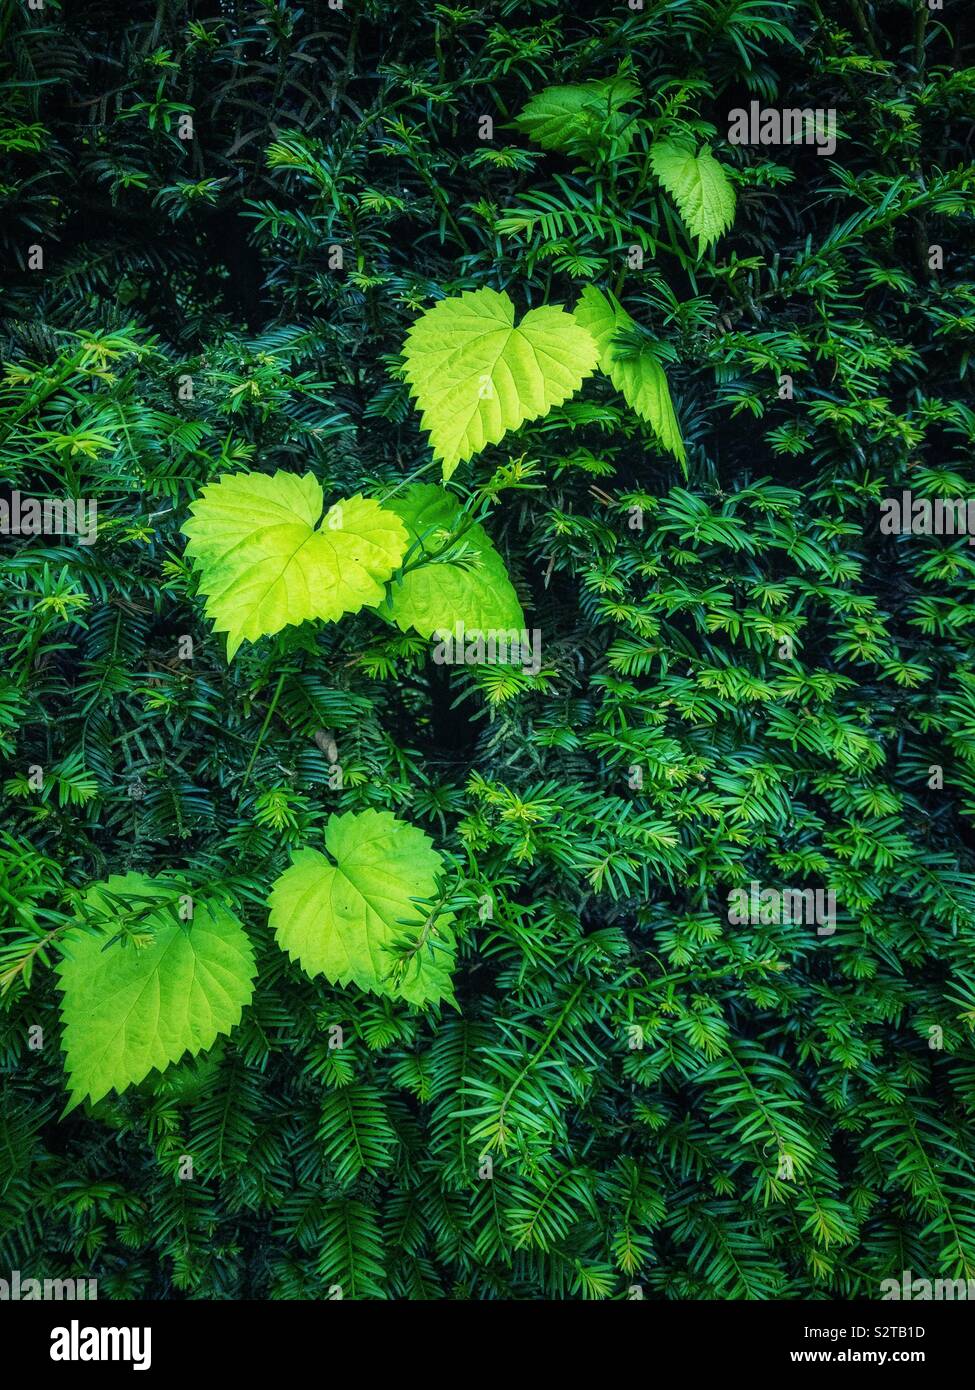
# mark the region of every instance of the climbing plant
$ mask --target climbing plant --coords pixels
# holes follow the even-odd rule
[[[602,5],[161,0],[57,6],[3,9],[0,553],[0,1272],[98,1278],[99,1298],[604,1299],[874,1299],[888,1277],[974,1278],[975,706],[971,546],[973,215],[971,22],[962,5],[822,0],[658,0]],[[820,916],[795,919],[778,906],[808,893]]]

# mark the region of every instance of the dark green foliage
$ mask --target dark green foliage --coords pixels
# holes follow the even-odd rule
[[[961,4],[644,0],[644,7],[346,0],[343,9],[258,0],[26,6],[4,8],[4,380],[0,393],[0,493],[97,499],[99,539],[1,537],[0,700],[5,829],[0,840],[0,1059],[0,1274],[97,1276],[100,1297],[459,1298],[728,1298],[876,1297],[887,1276],[975,1277],[975,874],[970,827],[975,808],[974,557],[965,537],[880,534],[884,496],[972,497],[972,25]],[[687,477],[600,376],[574,400],[458,469],[453,486],[492,502],[485,522],[543,639],[542,673],[433,665],[428,644],[392,631],[373,613],[244,647],[230,668],[203,615],[178,531],[201,484],[239,466],[316,473],[328,497],[438,474],[399,372],[399,349],[417,313],[441,296],[489,284],[526,308],[574,301],[586,282],[613,290],[664,361],[689,454]],[[67,1118],[53,971],[59,934],[87,883],[125,871],[180,871],[191,890],[232,896],[260,959],[259,985],[240,1028],[211,1052]],[[460,1012],[424,1013],[303,976],[270,941],[264,900],[291,847],[316,842],[331,811],[389,808],[427,831],[450,861]],[[654,135],[689,133],[710,143],[737,185],[736,223],[703,258],[647,171],[647,137],[614,127],[587,160],[541,150],[510,124],[533,92],[621,72],[633,78]],[[728,111],[750,102],[838,110],[837,152],[727,144]],[[838,930],[728,922],[728,891],[749,882],[835,889]]]

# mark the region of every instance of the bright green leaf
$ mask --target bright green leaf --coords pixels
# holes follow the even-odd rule
[[[575,317],[592,335],[599,349],[599,366],[611,379],[635,413],[648,422],[662,445],[684,465],[686,461],[686,450],[681,436],[664,369],[649,346],[624,355],[613,345],[620,333],[633,329],[634,321],[611,295],[609,299],[593,286],[586,286],[575,310]]]
[[[605,145],[615,136],[619,142],[618,152],[622,154],[632,141],[634,126],[619,109],[639,96],[639,88],[627,79],[593,80],[584,84],[550,87],[533,96],[512,124],[545,150],[591,150]]]
[[[403,632],[412,628],[427,638],[439,629],[451,629],[460,621],[466,630],[523,629],[525,617],[504,565],[484,528],[476,523],[464,531],[455,549],[456,562],[433,562],[408,571],[401,580],[393,584],[388,611]],[[452,495],[434,485],[415,484],[401,497],[391,497],[384,505],[398,515],[405,524],[411,545],[420,539],[427,554],[441,549],[446,535],[456,529],[462,507]],[[410,564],[419,557],[415,551],[410,557]]]
[[[85,896],[88,906],[108,921],[104,931],[70,930],[63,939],[64,957],[56,967],[62,994],[61,1014],[71,1110],[87,1096],[95,1103],[113,1088],[119,1092],[145,1078],[153,1068],[163,1069],[188,1053],[196,1055],[240,1022],[242,1009],[251,999],[256,968],[252,948],[239,920],[221,904],[197,904],[191,922],[181,922],[163,900],[173,903],[176,886],[132,872],[93,886]],[[161,899],[160,910],[151,910],[146,925],[154,929],[147,945],[112,940],[112,904],[104,895],[106,891],[123,899]]]
[[[206,610],[217,631],[227,633],[229,660],[244,640],[253,641],[309,619],[332,621],[383,599],[383,586],[401,561],[408,540],[402,522],[372,499],[358,496],[333,504],[322,522],[323,492],[314,476],[277,472],[272,476],[254,473],[228,475],[204,488],[182,530],[189,540],[185,551],[201,570],[200,586],[206,597]]]
[[[689,146],[672,140],[653,143],[650,152],[651,166],[662,185],[674,199],[684,223],[697,239],[699,255],[729,229],[734,220],[736,203],[734,190],[723,167],[705,146],[697,153]]]
[[[353,983],[364,990],[421,1004],[453,996],[450,972],[454,963],[454,942],[447,918],[436,921],[437,938],[447,949],[421,944],[401,979],[390,978],[396,959],[389,949],[393,942],[417,933],[425,914],[410,899],[436,897],[436,876],[442,862],[426,834],[386,812],[369,811],[330,816],[325,833],[325,847],[334,864],[320,851],[307,847],[294,852],[291,866],[277,879],[270,897],[270,922],[279,945],[311,976],[322,974],[331,982],[343,986]]]
[[[551,305],[529,311],[515,327],[514,306],[507,294],[485,288],[438,302],[415,322],[403,347],[407,374],[435,455],[442,459],[445,482],[460,463],[528,420],[539,418],[574,394],[596,365],[597,349],[590,335],[562,307]]]

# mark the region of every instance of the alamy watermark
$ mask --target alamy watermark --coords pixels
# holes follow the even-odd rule
[[[938,1279],[914,1278],[911,1270],[903,1270],[899,1279],[891,1277],[881,1281],[881,1300],[934,1301],[975,1300],[975,1279]]]
[[[434,642],[433,661],[438,664],[456,664],[465,665],[496,664],[521,665],[524,674],[537,675],[541,668],[541,633],[539,629],[491,629],[465,628],[463,621],[458,621],[452,629],[438,629],[433,633]]]
[[[747,888],[734,888],[728,895],[728,920],[732,925],[811,924],[817,925],[817,935],[832,935],[836,929],[836,890],[762,888],[758,881],[752,881]]]
[[[817,154],[833,155],[836,148],[836,110],[832,108],[791,108],[785,109],[761,108],[757,100],[752,100],[747,111],[743,108],[736,108],[728,113],[729,126],[728,139],[732,145],[817,145]]]
[[[0,535],[32,536],[45,535],[75,535],[80,545],[91,546],[97,537],[97,501],[93,499],[55,498],[42,499],[22,496],[16,489],[8,499],[0,497]]]
[[[968,535],[968,545],[975,544],[975,500],[916,497],[909,491],[902,491],[900,498],[893,497],[885,498],[881,503],[880,530],[882,534],[945,535]]]
[[[82,1326],[76,1318],[67,1326],[54,1327],[51,1332],[50,1359],[54,1361],[107,1362],[131,1361],[133,1371],[148,1370],[151,1366],[151,1327]]]
[[[8,1279],[0,1278],[0,1301],[92,1301],[97,1300],[97,1280],[93,1278],[40,1279],[34,1278],[22,1278],[20,1270],[12,1270]]]

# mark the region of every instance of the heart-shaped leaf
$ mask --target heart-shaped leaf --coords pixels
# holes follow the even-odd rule
[[[323,974],[330,982],[344,986],[353,983],[364,990],[420,1004],[453,996],[450,972],[454,962],[454,942],[448,918],[437,919],[435,947],[421,940],[426,914],[411,899],[430,899],[436,895],[436,876],[442,862],[426,834],[396,818],[389,812],[368,811],[331,816],[326,827],[325,847],[334,862],[313,847],[294,851],[292,865],[276,881],[270,897],[270,922],[279,945],[311,976]],[[394,977],[392,943],[415,934],[417,949],[403,975]]]
[[[228,659],[232,659],[244,640],[253,641],[309,619],[332,621],[383,599],[383,586],[400,562],[407,545],[406,531],[399,519],[373,499],[357,496],[334,503],[321,523],[324,493],[313,475],[299,476],[280,471],[271,476],[253,473],[227,475],[204,488],[182,530],[189,540],[185,551],[200,569],[200,586],[206,597],[206,610],[217,631],[227,633]]]
[[[587,152],[606,144],[608,140],[616,137],[620,154],[632,143],[635,126],[619,108],[639,97],[639,88],[626,78],[596,79],[582,84],[549,87],[532,97],[512,124],[544,149]]]
[[[413,628],[425,638],[461,622],[467,630],[523,629],[524,614],[502,560],[483,527],[475,523],[464,529],[454,553],[457,561],[438,561],[412,569],[392,585],[388,610],[403,632]],[[433,554],[442,548],[445,538],[457,529],[462,507],[451,494],[433,485],[415,484],[399,497],[393,496],[384,505],[399,516],[407,529],[411,547],[416,540],[422,542],[421,552],[409,552],[410,564],[424,553]]]
[[[252,949],[240,921],[221,904],[197,904],[190,922],[180,922],[176,912],[177,887],[140,874],[113,876],[88,890],[85,902],[106,924],[100,933],[72,928],[63,939],[64,957],[57,966],[68,1083],[72,1096],[68,1112],[88,1096],[94,1103],[112,1089],[120,1091],[144,1078],[154,1068],[163,1069],[184,1055],[200,1053],[239,1023],[242,1009],[251,999],[256,968]],[[115,898],[147,905],[147,943],[113,941],[112,915]]]
[[[507,294],[485,288],[440,301],[416,320],[403,347],[407,374],[435,455],[442,459],[445,482],[460,463],[529,420],[538,418],[573,395],[596,365],[597,349],[590,335],[561,307],[552,305],[530,310],[515,327],[513,304]]]

